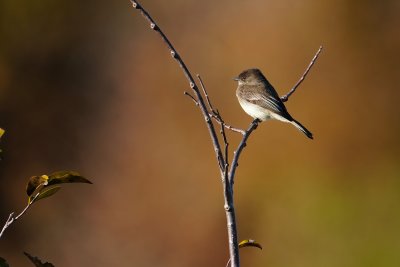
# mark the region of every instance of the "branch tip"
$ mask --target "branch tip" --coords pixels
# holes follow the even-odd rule
[[[197,100],[196,100],[194,96],[193,96],[189,93],[186,91],[184,91],[184,95],[185,95],[191,98],[192,100],[195,104],[197,107],[199,104]]]
[[[289,92],[285,95],[281,97],[282,102],[284,102],[288,101],[290,96],[294,93],[299,86],[304,80],[315,63],[319,56],[322,51],[323,47],[321,44],[320,46],[316,53],[309,64],[305,71],[298,81]]]

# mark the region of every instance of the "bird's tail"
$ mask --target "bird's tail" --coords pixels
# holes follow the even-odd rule
[[[308,138],[313,139],[313,134],[308,130],[300,123],[297,121],[293,119],[294,120],[290,122],[298,129],[305,134]]]

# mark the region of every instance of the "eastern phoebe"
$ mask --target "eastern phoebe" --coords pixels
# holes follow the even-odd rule
[[[274,119],[293,124],[298,129],[304,133],[308,138],[313,139],[313,134],[309,131],[289,114],[284,104],[273,87],[268,81],[259,69],[249,69],[244,71],[237,77],[233,79],[238,81],[238,87],[236,91],[236,95],[242,108],[243,108],[245,112],[255,119],[263,121],[270,119]]]

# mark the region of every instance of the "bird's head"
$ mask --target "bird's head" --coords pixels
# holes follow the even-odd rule
[[[248,69],[240,73],[239,76],[234,78],[235,81],[238,81],[239,85],[244,84],[249,84],[249,85],[258,83],[266,79],[260,70],[256,68],[251,68],[253,69]]]

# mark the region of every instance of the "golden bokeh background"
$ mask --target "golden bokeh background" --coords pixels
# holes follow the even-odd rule
[[[177,64],[173,61],[160,39],[128,1],[22,1],[2,0],[0,6],[0,125],[6,132],[0,144],[3,152],[0,168],[0,218],[2,226],[11,211],[20,211],[26,203],[25,186],[28,177],[65,169],[78,171],[92,181],[93,185],[67,185],[56,195],[33,206],[25,216],[8,228],[0,242],[0,255],[12,266],[33,266],[24,255],[25,251],[57,266],[225,266],[228,256],[226,227],[221,185],[210,139],[200,112],[183,93],[189,86]],[[242,266],[343,266],[400,266],[400,129],[398,105],[400,94],[400,2],[395,0],[376,1],[290,0],[210,1],[141,1],[170,39],[193,73],[202,75],[214,104],[230,124],[245,129],[251,120],[240,108],[235,95],[236,84],[230,79],[245,68],[259,67],[281,95],[296,83],[320,45],[325,46],[321,56],[305,81],[286,105],[292,115],[315,134],[312,142],[290,125],[277,122],[264,123],[254,132],[241,158],[235,185],[235,197],[240,240],[253,238],[263,245],[263,250],[245,248],[241,250]],[[229,132],[231,152],[241,137]]]

